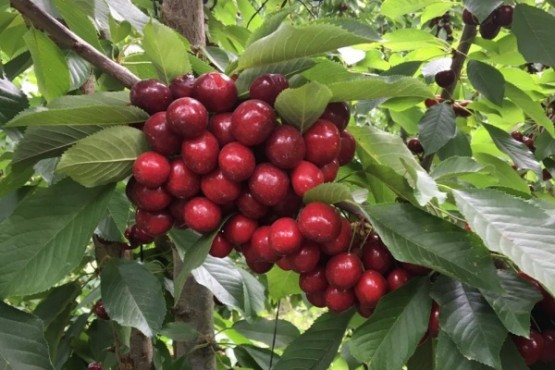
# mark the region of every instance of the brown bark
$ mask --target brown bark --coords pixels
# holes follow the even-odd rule
[[[166,24],[179,32],[186,37],[194,49],[200,48],[206,44],[204,12],[203,4],[203,0],[164,0],[162,7],[162,16]]]

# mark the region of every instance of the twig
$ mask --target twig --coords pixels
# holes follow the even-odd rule
[[[45,12],[30,0],[11,0],[11,6],[19,11],[25,18],[31,22],[33,26],[47,32],[52,40],[62,47],[71,49],[93,65],[118,80],[125,86],[130,88],[140,80],[140,79],[124,67],[115,62],[101,53],[84,40],[71,31],[60,22],[49,14]]]

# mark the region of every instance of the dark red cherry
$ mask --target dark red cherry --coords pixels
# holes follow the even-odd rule
[[[386,275],[393,265],[393,257],[389,251],[381,241],[378,235],[372,232],[369,236],[362,249],[362,259],[365,269],[370,270],[374,270]]]
[[[205,107],[198,100],[188,97],[175,100],[171,103],[167,110],[167,115],[168,127],[177,134],[185,138],[194,138],[199,137],[202,133],[206,131],[208,124],[208,113]]]
[[[350,221],[342,217],[341,218],[341,227],[339,235],[332,241],[321,244],[321,248],[322,252],[328,255],[335,255],[347,251],[350,245],[352,237],[352,231]]]
[[[360,279],[358,280],[354,289],[358,301],[362,304],[371,306],[376,305],[381,298],[387,293],[387,283],[381,273],[373,270],[366,270],[360,275]]]
[[[407,145],[408,149],[413,153],[416,154],[420,154],[424,152],[424,149],[419,139],[417,138],[413,138],[409,140],[408,139]]]
[[[102,300],[98,300],[94,305],[92,309],[92,312],[99,318],[104,320],[108,320],[110,319],[108,313],[107,313]]]
[[[325,290],[325,301],[326,305],[330,310],[338,313],[346,310],[352,307],[355,303],[356,299],[352,289],[345,290],[330,286]]]
[[[126,191],[130,201],[138,207],[150,211],[159,211],[167,207],[172,200],[172,196],[162,187],[154,188],[149,188],[137,182],[132,177],[126,187]]]
[[[215,169],[218,161],[219,147],[217,139],[210,133],[205,131],[200,137],[192,139],[184,140],[182,144],[182,158],[186,166],[192,171],[198,174],[205,174],[209,173]]]
[[[200,189],[200,179],[198,175],[190,170],[181,159],[175,159],[171,164],[171,168],[169,176],[165,186],[166,190],[175,197],[184,199],[189,198],[197,194]]]
[[[220,225],[221,219],[221,210],[219,206],[204,197],[194,197],[185,203],[184,210],[184,216],[183,218],[186,225],[195,231],[202,233],[207,233],[213,231]]]
[[[284,217],[277,220],[270,225],[269,238],[270,247],[276,255],[287,255],[295,253],[300,249],[303,241],[302,235],[295,220],[288,217]]]
[[[510,27],[512,23],[513,15],[513,7],[509,5],[502,5],[495,10],[493,18],[495,23],[500,26],[505,27]]]
[[[326,303],[325,292],[318,291],[320,292],[308,293],[306,295],[307,300],[314,306],[317,307],[322,308],[326,307]]]
[[[209,119],[208,130],[215,136],[219,144],[222,148],[226,144],[235,141],[234,137],[231,133],[231,121],[232,113],[220,113],[214,115]]]
[[[136,226],[148,234],[155,237],[160,236],[166,234],[170,230],[173,225],[174,219],[168,211],[164,211],[150,212],[139,208],[136,211],[135,219],[136,221]]]
[[[309,271],[301,274],[299,280],[299,285],[301,289],[306,293],[314,293],[324,291],[329,285],[325,273],[325,267],[321,266]]]
[[[408,271],[401,267],[399,267],[392,270],[387,276],[387,281],[390,292],[396,290],[407,283],[410,279],[410,275]]]
[[[271,106],[261,100],[252,99],[245,101],[238,106],[232,114],[231,132],[234,138],[241,143],[247,146],[252,146],[261,144],[269,137],[273,130],[276,122],[276,116]]]
[[[337,159],[335,159],[335,160],[319,168],[322,173],[324,178],[324,182],[333,182],[337,176],[340,167],[339,163]]]
[[[260,260],[266,262],[276,262],[280,259],[280,255],[276,254],[272,247],[271,249],[269,235],[270,237],[270,226],[261,226],[256,229],[252,235],[250,243],[252,251],[258,255]]]
[[[335,125],[329,121],[323,120],[317,120],[303,135],[306,147],[305,159],[317,165],[324,165],[334,160],[340,154],[340,136],[339,131]]]
[[[544,343],[544,348],[541,357],[541,361],[545,363],[555,363],[555,329],[544,329],[542,332],[543,341]]]
[[[286,172],[269,163],[261,163],[255,167],[255,169],[252,175],[248,181],[248,186],[251,193],[257,201],[266,206],[273,206],[283,201],[287,194],[289,187],[289,178]]]
[[[301,161],[291,172],[290,178],[292,187],[296,194],[301,197],[308,191],[313,188],[323,183],[325,179],[322,171],[316,165],[311,162],[307,161]]]
[[[258,228],[258,224],[256,220],[246,217],[240,214],[236,214],[227,220],[223,228],[224,236],[232,245],[236,245],[238,246],[250,242],[251,238],[253,234]]]
[[[256,78],[251,84],[249,90],[249,94],[252,99],[258,99],[264,101],[269,104],[273,106],[275,101],[277,97],[281,92],[289,87],[289,84],[287,79],[284,75],[280,74],[263,74]]]
[[[456,75],[454,71],[450,69],[448,70],[444,70],[436,73],[434,78],[437,85],[441,87],[445,88],[449,86],[455,82]]]
[[[145,123],[143,127],[143,131],[148,142],[152,149],[157,152],[166,156],[170,156],[180,153],[182,138],[169,129],[167,123],[166,112],[158,112],[151,116]]]
[[[290,169],[295,167],[304,159],[306,150],[304,140],[299,130],[292,126],[288,125],[281,125],[276,128],[265,143],[265,153],[268,160],[277,167],[284,169]]]
[[[226,240],[220,231],[214,239],[211,246],[209,253],[212,257],[222,258],[226,257],[230,254],[233,249],[232,245]]]
[[[439,333],[439,306],[435,301],[432,303],[432,307],[429,319],[428,328],[427,334],[433,338],[437,337]]]
[[[226,177],[220,169],[217,169],[201,178],[201,191],[208,199],[217,204],[222,205],[230,204],[239,197],[241,190],[241,185],[237,182],[231,180]]]
[[[173,99],[177,99],[185,97],[192,97],[193,87],[196,80],[192,74],[187,74],[175,78],[172,80],[169,87],[173,95]]]
[[[340,134],[340,150],[337,159],[341,167],[349,163],[354,159],[356,148],[356,142],[353,136],[347,131],[342,131]]]
[[[517,336],[513,336],[512,338],[519,352],[524,359],[527,365],[532,365],[539,361],[543,353],[544,345],[544,341],[542,335],[535,330],[533,328],[530,333],[530,338],[528,338]]]
[[[358,282],[363,272],[363,267],[359,258],[355,255],[351,253],[341,253],[332,257],[326,264],[326,277],[330,286],[332,286],[341,289],[348,289],[354,287]]]
[[[327,204],[319,202],[314,202],[305,206],[299,213],[297,220],[299,229],[304,237],[315,242],[324,243],[332,241],[338,236],[341,229],[341,221],[340,217],[333,207]]]
[[[283,201],[280,202],[272,207],[272,213],[279,217],[294,217],[298,212],[303,205],[302,198],[295,193],[291,186],[290,186]]]
[[[90,370],[101,370],[103,369],[101,364],[96,362],[91,362],[93,363],[89,363],[87,369]]]
[[[319,118],[325,120],[332,122],[335,126],[336,125],[339,131],[343,131],[347,127],[350,117],[350,111],[349,107],[346,103],[342,102],[334,102],[328,104],[324,112]]]
[[[133,85],[130,92],[130,98],[131,104],[144,110],[151,115],[161,111],[165,111],[172,101],[173,97],[169,87],[157,80],[153,79],[140,81]]]
[[[463,11],[462,18],[464,23],[468,25],[479,25],[479,21],[478,20],[469,10],[465,8]]]
[[[208,72],[198,77],[195,82],[193,90],[193,97],[198,100],[211,112],[223,112],[230,111],[235,105],[237,101],[237,89],[234,81],[224,74],[216,72]]]
[[[170,171],[170,165],[166,157],[156,152],[149,151],[141,154],[137,157],[133,165],[133,176],[137,182],[150,188],[156,188],[164,184],[168,178]]]
[[[256,164],[255,157],[251,149],[237,142],[232,142],[225,145],[220,151],[218,158],[218,164],[224,176],[233,181],[240,182],[248,179],[253,174]]]
[[[257,201],[249,191],[245,189],[241,193],[237,199],[236,199],[235,203],[239,211],[244,215],[251,218],[258,219],[264,216],[268,212],[268,207],[264,205]]]
[[[296,272],[300,273],[304,273],[309,272],[315,269],[318,264],[320,257],[320,249],[319,244],[310,241],[306,241],[302,243],[300,249],[294,253],[288,256],[291,264],[291,269]]]

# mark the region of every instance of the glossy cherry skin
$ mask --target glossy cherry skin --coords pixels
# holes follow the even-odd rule
[[[298,212],[303,205],[302,198],[295,193],[291,186],[290,186],[283,201],[277,204],[272,207],[272,212],[278,217],[294,217]]]
[[[338,236],[341,230],[341,222],[340,217],[333,207],[327,204],[319,202],[314,202],[305,206],[299,213],[297,220],[299,229],[304,237],[310,240],[320,243],[324,243],[332,241]]]
[[[434,338],[438,336],[439,332],[439,305],[435,302],[433,302],[431,311],[429,319],[428,328],[427,334],[431,337]]]
[[[351,289],[345,290],[329,286],[325,292],[325,299],[326,305],[330,310],[338,313],[346,310],[352,307],[355,303],[356,297]]]
[[[347,104],[343,102],[334,102],[328,104],[324,112],[320,118],[331,122],[337,127],[339,131],[343,131],[347,127],[350,117],[350,110]]]
[[[528,366],[532,365],[539,361],[543,353],[544,345],[544,341],[542,335],[535,330],[533,328],[530,333],[530,338],[528,338],[517,336],[513,336],[512,338],[519,352],[525,361]]]
[[[151,116],[145,123],[143,127],[143,131],[148,142],[152,149],[157,152],[166,156],[171,156],[179,153],[181,146],[182,139],[176,134],[168,128],[166,112],[158,112]]]
[[[391,254],[383,244],[377,234],[371,233],[364,245],[362,251],[362,259],[365,269],[371,270],[375,270],[385,275],[390,270],[393,265],[393,258]]]
[[[463,11],[462,18],[464,23],[468,25],[479,25],[479,21],[478,20],[469,10],[465,8]]]
[[[251,149],[237,142],[231,142],[221,148],[218,158],[219,167],[224,175],[229,179],[233,181],[240,182],[248,179],[254,171],[256,164],[254,155]]]
[[[254,272],[258,274],[264,274],[271,270],[275,264],[262,261],[254,261],[247,259],[246,260],[247,266]]]
[[[544,348],[542,352],[541,359],[544,363],[551,363],[555,362],[555,329],[544,329],[542,332],[542,336],[544,344]]]
[[[289,178],[286,172],[269,163],[261,163],[255,167],[255,169],[252,175],[248,181],[248,186],[250,191],[256,200],[262,204],[268,206],[273,206],[283,201],[287,194],[289,187]]]
[[[411,276],[408,271],[402,268],[403,267],[399,267],[392,270],[387,276],[387,281],[390,292],[396,290],[404,285],[409,281]]]
[[[172,228],[174,220],[170,213],[167,211],[163,211],[151,212],[138,208],[136,212],[135,218],[137,227],[145,232],[150,235],[155,237],[160,236],[165,234]]]
[[[282,256],[276,263],[276,265],[281,269],[285,271],[290,271],[291,269],[290,262],[287,256]]]
[[[332,257],[326,264],[326,277],[330,286],[342,289],[348,289],[354,287],[360,279],[363,272],[363,267],[361,261],[355,254],[349,253],[342,253]]]
[[[187,167],[193,172],[201,175],[209,173],[215,169],[217,165],[219,152],[219,147],[217,139],[210,132],[205,132],[199,137],[194,139],[184,140],[182,144],[182,158]]]
[[[172,94],[169,87],[157,80],[153,79],[140,81],[133,85],[130,92],[130,98],[131,104],[144,110],[151,115],[161,111],[165,111],[172,101],[173,99]]]
[[[337,159],[341,167],[351,162],[354,158],[356,150],[356,142],[354,137],[347,131],[342,131],[340,134],[340,150]]]
[[[284,217],[277,220],[270,226],[269,239],[270,247],[276,255],[288,255],[296,253],[301,247],[303,240],[303,238],[299,229],[297,223],[294,219],[288,217]]]
[[[305,144],[303,137],[297,128],[289,125],[280,125],[271,134],[265,144],[265,153],[268,160],[277,167],[284,169],[291,169],[297,166],[302,161],[305,156],[306,151]]]
[[[357,306],[357,310],[360,315],[365,318],[369,318],[373,313],[375,309],[375,306],[369,306],[358,303]]]
[[[96,362],[91,362],[93,363],[89,363],[87,369],[90,370],[101,370],[103,369],[101,364]]]
[[[140,208],[150,211],[158,211],[167,207],[170,203],[172,199],[171,195],[162,187],[154,188],[149,188],[139,183],[132,177],[127,184],[126,191],[128,197],[133,204]]]
[[[291,172],[291,184],[296,194],[301,197],[308,191],[313,188],[323,183],[325,179],[322,171],[316,165],[311,162],[307,161],[301,161]]]
[[[324,182],[333,182],[337,176],[340,167],[339,163],[337,159],[336,159],[331,162],[325,165],[320,167],[320,171],[322,172],[324,178]]]
[[[305,160],[312,162],[317,165],[324,165],[334,160],[340,154],[340,136],[339,131],[335,125],[329,121],[323,120],[318,120],[304,133],[303,137],[305,141],[306,149]]]
[[[156,188],[164,184],[168,177],[170,172],[170,165],[166,157],[156,152],[150,151],[143,153],[138,156],[133,165],[133,175],[136,181],[141,184],[151,188]]]
[[[291,265],[291,269],[296,272],[301,273],[309,272],[315,269],[318,264],[320,257],[320,249],[319,244],[310,241],[306,241],[302,243],[300,249],[294,253],[288,256]]]
[[[239,211],[244,215],[251,218],[256,219],[263,217],[268,211],[268,207],[264,205],[257,201],[249,191],[245,189],[241,193],[237,199],[236,199],[235,203]]]
[[[252,249],[259,257],[261,261],[268,262],[276,262],[280,259],[280,255],[276,254],[274,250],[271,248],[269,239],[270,231],[270,226],[261,226],[256,229],[252,235],[250,243]]]
[[[280,74],[263,74],[256,78],[251,84],[249,90],[249,94],[252,99],[258,99],[264,101],[269,104],[273,106],[275,101],[277,97],[281,92],[289,87],[289,84],[287,79],[284,75]]]
[[[351,242],[352,236],[352,230],[350,222],[346,218],[341,217],[341,225],[340,232],[336,238],[332,241],[321,244],[321,251],[328,255],[335,255],[340,253],[347,252]]]
[[[487,40],[491,40],[495,38],[499,33],[501,29],[501,26],[494,22],[492,18],[493,17],[488,17],[485,21],[480,24],[479,28],[479,32],[482,38],[486,39]]]
[[[217,169],[212,172],[201,177],[201,190],[206,198],[219,205],[227,205],[232,203],[239,197],[241,190],[241,186],[239,183],[229,180],[220,169]]]
[[[299,285],[301,289],[306,293],[314,293],[324,291],[329,285],[325,273],[325,267],[319,266],[310,271],[301,274],[299,280]]]
[[[125,238],[128,239],[130,249],[135,248],[143,244],[151,243],[154,239],[154,237],[148,234],[141,229],[136,226],[138,225],[132,225],[127,228],[124,233]]]
[[[165,188],[170,194],[177,198],[186,199],[194,196],[200,191],[200,180],[199,176],[190,170],[181,159],[174,159],[170,165],[171,169],[166,183]]]
[[[210,112],[223,112],[230,111],[235,105],[237,101],[237,89],[234,81],[224,74],[217,72],[208,72],[198,77],[195,82],[192,96],[203,104]]]
[[[407,142],[407,146],[410,151],[415,154],[420,154],[424,152],[424,149],[419,139],[417,138],[412,138]]]
[[[220,113],[214,115],[209,119],[208,130],[215,136],[219,144],[221,148],[226,144],[235,141],[235,140],[231,132],[231,121],[232,113]]]
[[[213,231],[220,225],[221,219],[221,210],[219,206],[204,197],[194,197],[185,203],[184,210],[184,214],[183,218],[186,225],[195,231],[202,233],[207,233]]]
[[[169,87],[173,95],[173,99],[177,99],[185,97],[192,97],[193,88],[196,80],[192,74],[187,74],[175,78],[172,80]]]
[[[274,128],[276,121],[276,116],[271,106],[261,100],[252,99],[243,102],[236,108],[232,114],[232,118],[231,132],[234,138],[241,143],[247,146],[252,146],[262,144],[271,134]]]
[[[326,307],[326,304],[325,291],[318,291],[320,292],[308,293],[306,295],[307,300],[314,306],[317,307],[322,308]]]
[[[382,274],[374,270],[366,270],[361,275],[354,289],[356,297],[361,304],[366,305],[376,305],[381,298],[387,293],[387,283]]]
[[[434,78],[437,85],[441,87],[445,88],[449,86],[453,83],[455,82],[455,80],[456,76],[454,71],[450,69],[448,70],[444,70],[437,73],[436,73]]]
[[[107,311],[106,311],[102,300],[98,300],[94,305],[92,309],[92,310],[98,318],[105,320],[109,320],[110,319],[108,314]]]
[[[257,221],[244,216],[240,214],[236,214],[226,221],[223,229],[224,233],[224,237],[233,245],[237,245],[238,246],[250,242],[251,238],[253,234],[257,229],[258,225]]]
[[[512,23],[513,15],[513,7],[509,5],[503,5],[499,7],[494,11],[494,22],[498,25],[504,27],[510,27]]]
[[[189,139],[198,137],[207,129],[208,123],[208,113],[205,107],[197,100],[189,97],[185,97],[173,101],[168,108],[166,114],[167,114],[168,126],[170,130],[183,137]]]

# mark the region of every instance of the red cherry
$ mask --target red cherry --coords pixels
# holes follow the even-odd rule
[[[317,165],[324,165],[334,160],[340,154],[340,136],[339,131],[335,125],[329,121],[323,120],[318,120],[304,133],[303,137],[305,141],[306,149],[305,159]]]
[[[251,149],[237,142],[232,142],[225,145],[221,150],[218,157],[218,164],[223,174],[230,180],[240,182],[248,179],[254,171],[256,164],[254,155]]]
[[[270,227],[269,238],[270,246],[276,255],[287,255],[295,253],[300,249],[303,239],[297,223],[294,219],[288,217],[284,217],[275,221]]]
[[[175,159],[171,164],[171,168],[169,176],[165,186],[166,190],[175,197],[184,199],[189,198],[197,194],[200,189],[200,181],[199,176],[190,170],[181,159]]]
[[[152,151],[147,151],[138,156],[133,165],[133,175],[137,182],[151,188],[156,188],[162,185],[168,178],[170,171],[170,165],[167,159],[162,155]]]
[[[362,251],[362,259],[365,269],[370,270],[376,270],[382,274],[386,274],[390,270],[393,265],[393,258],[390,252],[383,244],[377,234],[371,233],[364,245]]]
[[[429,99],[425,99],[424,103],[426,108],[430,108],[435,105],[439,103],[440,102],[436,99],[432,99],[428,98]]]
[[[448,70],[444,70],[436,73],[434,77],[436,84],[441,87],[445,88],[449,86],[455,82],[456,76],[455,72],[453,70],[449,69]]]
[[[332,241],[322,244],[321,247],[322,252],[328,255],[335,255],[347,251],[350,245],[352,237],[352,231],[350,221],[342,217],[341,218],[341,226],[339,235]]]
[[[130,92],[130,98],[131,104],[144,110],[151,115],[161,111],[165,111],[172,101],[172,94],[169,87],[157,80],[151,79],[140,81],[133,85]]]
[[[273,106],[275,101],[277,97],[281,92],[289,87],[289,84],[287,79],[284,75],[280,74],[263,74],[256,78],[251,84],[249,90],[249,94],[252,99],[258,99],[264,101],[269,104]]]
[[[235,105],[237,101],[237,89],[234,81],[224,74],[216,72],[208,72],[198,77],[194,85],[193,92],[193,97],[198,100],[211,112],[225,112],[231,110]]]
[[[241,245],[249,242],[253,234],[258,227],[257,221],[246,217],[240,214],[236,214],[229,219],[225,224],[223,229],[224,233],[224,237],[233,245]]]
[[[132,225],[125,230],[124,235],[129,241],[130,249],[135,248],[141,245],[150,243],[154,241],[154,237],[148,234],[141,229],[136,226],[138,225]]]
[[[168,127],[177,134],[189,139],[198,137],[207,129],[208,123],[208,113],[205,107],[197,100],[189,97],[185,97],[176,100],[171,103],[167,110]]]
[[[312,270],[301,274],[299,280],[299,285],[301,289],[306,293],[314,293],[324,291],[329,285],[325,273],[325,269],[322,265]]]
[[[433,302],[429,319],[428,328],[427,334],[433,338],[437,337],[439,333],[439,305],[435,302]]]
[[[289,186],[289,178],[286,172],[269,163],[261,163],[255,167],[254,171],[248,182],[248,186],[250,191],[256,200],[262,204],[268,206],[273,206],[283,201],[287,194]]]
[[[513,131],[509,134],[511,134],[512,138],[520,142],[523,142],[524,140],[524,136],[522,132],[518,131]]]
[[[315,165],[311,162],[307,161],[301,161],[299,165],[294,168],[291,173],[291,184],[296,194],[302,197],[306,192],[315,187],[323,183],[325,179],[322,171]]]
[[[219,258],[225,258],[230,254],[233,249],[232,245],[226,240],[220,231],[214,239],[211,246],[209,253],[211,256]]]
[[[513,341],[522,357],[523,357],[525,361],[528,366],[532,365],[539,361],[542,355],[544,347],[544,341],[542,335],[537,332],[538,331],[532,329],[530,333],[530,338],[528,338],[517,336],[512,336]]]
[[[340,165],[337,159],[336,159],[331,162],[319,168],[322,173],[324,178],[324,182],[333,182],[335,179],[338,173]]]
[[[280,258],[271,247],[269,239],[270,231],[270,226],[262,226],[257,228],[252,235],[250,245],[251,243],[251,249],[259,256],[261,261],[268,262],[277,262]]]
[[[268,212],[268,207],[258,202],[248,190],[243,190],[235,202],[239,211],[246,216],[254,219],[258,219],[264,216]]]
[[[309,272],[315,269],[318,264],[320,257],[320,248],[318,244],[310,241],[305,241],[301,246],[299,250],[292,254],[288,255],[291,265],[291,269],[296,272],[300,273],[304,273]]]
[[[239,183],[229,180],[219,168],[209,174],[202,177],[201,182],[201,189],[206,198],[219,205],[223,205],[230,204],[239,197],[241,191],[241,187]]]
[[[194,139],[184,140],[182,146],[182,158],[187,167],[197,174],[207,174],[216,168],[218,159],[219,149],[217,140],[210,132],[205,132],[199,137]]]
[[[524,136],[523,141],[523,142],[528,148],[531,152],[535,152],[535,143],[534,139],[528,136]]]
[[[92,310],[97,317],[104,320],[108,320],[110,319],[108,314],[107,311],[106,311],[102,300],[98,300],[94,305],[92,309]]]
[[[277,204],[272,207],[272,213],[279,217],[294,217],[302,206],[303,205],[302,198],[295,193],[291,186],[289,187],[285,197],[282,202]]]
[[[327,204],[319,202],[314,202],[307,205],[299,212],[298,219],[298,227],[304,237],[315,242],[324,243],[332,241],[339,235],[341,228],[341,220],[334,208]]]
[[[410,274],[404,269],[399,267],[392,270],[387,276],[387,281],[390,292],[396,290],[404,285],[408,282],[410,278]]]
[[[362,305],[361,303],[357,304],[357,310],[360,315],[365,318],[369,318],[373,313],[375,309],[375,306]]]
[[[287,256],[282,256],[276,263],[280,269],[281,269],[285,271],[290,271],[291,269],[291,267],[289,259],[288,260]]]
[[[337,159],[341,167],[349,163],[354,159],[356,148],[356,142],[354,137],[347,131],[342,131],[340,134],[340,150]]]
[[[306,295],[307,300],[314,306],[317,307],[322,308],[326,307],[326,303],[325,292],[319,291],[320,292],[308,293]]]
[[[155,237],[160,236],[166,234],[170,230],[173,225],[173,218],[170,213],[166,211],[151,212],[138,208],[136,212],[135,218],[137,227],[145,232],[150,235]]]
[[[89,363],[87,369],[90,370],[101,370],[103,369],[101,364],[96,362],[91,362],[93,363]]]
[[[169,87],[173,95],[173,99],[177,99],[185,97],[192,97],[193,87],[196,80],[192,74],[187,74],[175,78],[172,80]]]
[[[202,197],[195,197],[187,202],[184,207],[184,216],[183,218],[186,225],[195,231],[202,233],[207,233],[213,231],[220,225],[221,219],[221,210],[217,205],[206,198]]]
[[[479,31],[482,38],[487,40],[491,40],[495,38],[499,33],[501,29],[501,26],[500,26],[494,22],[491,16],[485,20],[485,21],[480,24]]]
[[[555,329],[547,329],[543,330],[542,334],[544,345],[543,352],[542,350],[541,360],[545,363],[551,363],[555,362]]]
[[[407,146],[410,151],[415,154],[420,154],[424,152],[424,149],[419,139],[417,138],[412,138],[407,142]]]
[[[151,116],[145,123],[143,127],[143,131],[148,143],[153,149],[155,151],[166,156],[171,156],[179,153],[181,146],[181,138],[168,128],[166,112],[158,112]]]
[[[355,303],[355,296],[352,290],[345,290],[339,289],[331,286],[326,289],[325,294],[325,301],[326,305],[330,310],[338,313],[346,310],[352,307]]]
[[[478,20],[469,10],[465,8],[463,11],[462,18],[464,23],[468,25],[479,25],[479,21]]]
[[[544,168],[542,171],[542,180],[545,181],[549,181],[552,177],[552,176],[548,169]]]
[[[126,191],[128,197],[133,204],[140,208],[150,211],[159,211],[167,207],[170,203],[172,199],[171,195],[162,187],[154,188],[149,188],[139,183],[132,177],[127,184]]]
[[[297,128],[289,125],[281,125],[276,128],[265,143],[265,154],[269,161],[276,166],[283,169],[290,169],[296,167],[303,159],[306,152],[305,143],[303,137]]]
[[[382,275],[377,271],[371,270],[367,270],[363,272],[354,289],[357,298],[361,304],[371,306],[376,305],[383,295],[387,294],[387,283]]]
[[[356,255],[349,253],[342,253],[332,257],[326,264],[326,277],[330,286],[342,289],[348,289],[354,287],[360,279],[363,272],[363,267],[361,261]]]
[[[430,269],[426,267],[409,263],[403,262],[402,261],[401,265],[403,268],[413,275],[417,275],[421,276],[426,275],[431,272],[431,269]]]
[[[497,25],[504,27],[510,27],[512,23],[513,15],[513,7],[509,5],[503,5],[499,7],[494,11],[493,20]]]
[[[260,100],[246,100],[238,106],[232,114],[232,119],[231,132],[234,138],[241,143],[248,146],[253,146],[263,143],[271,134],[276,122],[276,116],[271,106]]]
[[[232,113],[220,113],[212,116],[209,120],[208,129],[216,138],[220,146],[224,147],[223,146],[228,143],[235,141],[231,132],[231,121]]]
[[[343,131],[347,127],[350,117],[350,112],[349,108],[347,104],[343,102],[336,102],[328,104],[324,112],[319,118],[325,120],[332,122],[337,127],[339,131]]]
[[[254,272],[258,274],[263,274],[269,271],[273,268],[274,264],[262,261],[254,261],[247,259],[246,260],[247,266]]]

